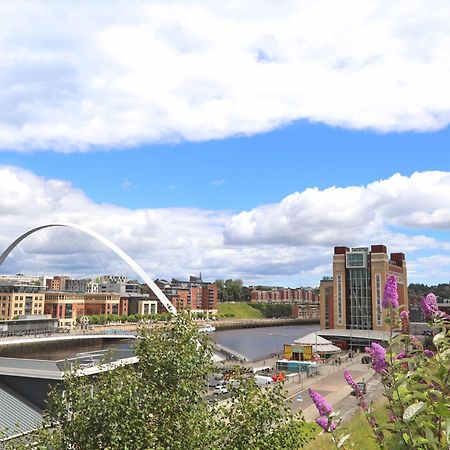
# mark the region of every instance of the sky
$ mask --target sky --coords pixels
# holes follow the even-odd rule
[[[0,2],[0,247],[5,248],[18,236],[34,226],[60,221],[86,225],[119,245],[154,278],[184,277],[201,272],[205,279],[240,278],[247,284],[316,286],[323,275],[330,275],[334,245],[363,246],[382,242],[393,252],[405,252],[410,282],[436,283],[450,281],[450,101],[449,80],[450,5],[442,0],[431,9],[424,1],[284,1],[244,1],[236,2],[134,1],[81,1],[66,7],[61,2]],[[133,273],[100,244],[74,230],[48,229],[32,235],[13,251],[0,269],[4,273],[68,274],[82,276],[103,273]]]

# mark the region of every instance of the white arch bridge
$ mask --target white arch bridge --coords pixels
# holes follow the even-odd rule
[[[94,238],[105,245],[123,260],[136,274],[140,276],[145,283],[161,302],[170,313],[175,314],[177,313],[176,309],[157,285],[153,281],[143,269],[140,265],[135,262],[131,257],[115,244],[105,237],[90,229],[76,224],[64,223],[57,223],[53,224],[48,224],[37,227],[30,230],[20,236],[13,242],[9,246],[0,256],[0,267],[6,258],[18,244],[32,234],[42,229],[54,227],[66,227],[78,230]]]

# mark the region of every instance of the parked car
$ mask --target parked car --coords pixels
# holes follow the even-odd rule
[[[215,395],[226,394],[228,393],[228,389],[226,385],[220,384],[215,387],[213,392],[214,394]]]
[[[359,388],[362,393],[362,394],[366,394],[366,383],[364,382],[357,382],[356,384]],[[354,389],[351,394],[354,395],[356,395],[356,393]]]

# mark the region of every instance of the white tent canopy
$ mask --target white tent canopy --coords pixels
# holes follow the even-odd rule
[[[315,333],[311,333],[298,339],[294,341],[295,344],[306,345],[311,345],[314,353],[334,353],[342,351],[340,348],[332,344],[332,342],[327,340],[323,337],[319,336]]]

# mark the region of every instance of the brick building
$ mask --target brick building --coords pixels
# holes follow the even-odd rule
[[[174,279],[170,282],[163,280],[156,280],[155,282],[164,293],[177,310],[187,310],[201,312],[216,312],[218,300],[217,291],[217,287],[215,283],[204,282],[200,276],[191,276],[188,281],[183,281]],[[165,311],[164,306],[158,301],[158,311],[161,312]],[[157,298],[151,293],[151,297],[155,299]]]
[[[61,327],[68,328],[73,327],[78,317],[85,315],[114,314],[128,314],[128,299],[122,297],[117,293],[85,293],[57,291],[49,291],[45,293],[45,299],[44,314],[50,314],[53,318],[57,318]]]
[[[252,289],[250,296],[251,303],[319,303],[319,295],[315,290],[306,288],[290,288],[272,287],[274,288],[260,289]]]
[[[399,298],[399,303],[408,306],[407,270],[404,253],[391,253],[389,256],[385,245],[372,245],[370,248],[366,247],[350,248],[342,246],[334,248],[333,265],[333,280],[323,280],[322,287],[326,299],[321,306],[321,328],[368,330],[387,330],[388,326],[384,322],[386,312],[382,307],[382,302],[384,287],[387,277],[391,274],[396,275]]]

